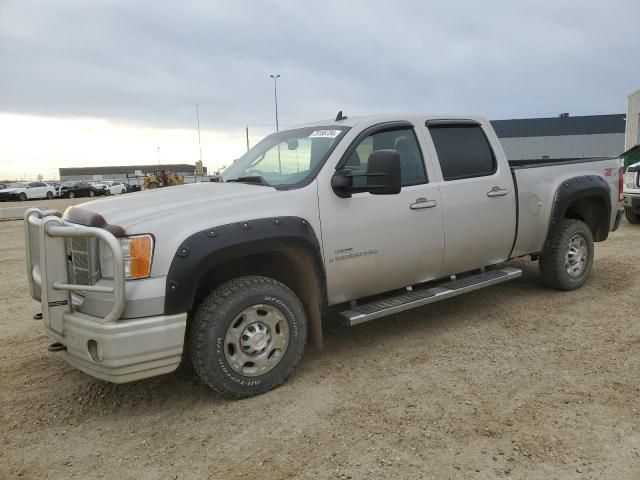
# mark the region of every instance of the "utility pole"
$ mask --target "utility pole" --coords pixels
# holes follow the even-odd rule
[[[277,86],[277,80],[280,76],[280,74],[273,74],[269,76],[274,79],[274,90],[275,108],[276,130],[277,133],[279,131],[278,110]],[[278,142],[278,157],[279,173],[282,173],[281,162],[280,150],[280,146]]]
[[[246,127],[246,144],[247,150],[248,152],[250,148],[249,141],[249,133],[248,124]]]
[[[196,104],[196,109],[197,129],[198,134],[199,154],[199,159],[201,163],[202,161],[201,140],[200,130],[199,115],[199,106],[200,105]]]
[[[162,164],[161,163],[160,156],[160,147],[158,144],[156,147],[156,151],[157,155],[158,165]]]

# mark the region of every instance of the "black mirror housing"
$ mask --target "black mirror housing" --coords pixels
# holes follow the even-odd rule
[[[331,185],[335,193],[342,198],[349,198],[353,193],[366,192],[376,195],[387,195],[400,193],[401,189],[401,170],[399,153],[395,150],[388,149],[375,151],[368,157],[367,172],[355,172],[348,168],[344,168],[337,170],[331,180]],[[354,186],[353,177],[366,177],[367,181],[365,186]]]
[[[377,195],[388,195],[401,193],[401,175],[400,156],[397,150],[387,149],[374,151],[368,158],[367,171],[367,191],[372,194]]]

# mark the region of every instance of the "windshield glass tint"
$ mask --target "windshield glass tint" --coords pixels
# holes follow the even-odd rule
[[[224,181],[236,180],[245,177],[261,177],[263,181],[272,186],[291,186],[303,182],[316,173],[316,169],[325,161],[331,149],[341,139],[348,127],[313,127],[290,130],[272,134],[266,137],[224,171],[222,175]]]

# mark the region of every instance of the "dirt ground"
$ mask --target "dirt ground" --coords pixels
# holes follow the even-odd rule
[[[605,242],[596,246],[596,259],[591,280],[580,290],[564,294],[542,287],[536,264],[523,259],[512,263],[525,271],[522,279],[350,329],[332,322],[325,328],[326,346],[322,353],[309,348],[298,371],[283,387],[259,397],[235,402],[218,397],[184,372],[124,385],[114,385],[99,381],[71,368],[59,356],[46,352],[47,339],[40,324],[30,318],[39,305],[29,298],[24,271],[22,221],[0,222],[0,341],[0,478],[215,479],[343,478],[454,479],[640,479],[640,274],[640,228],[625,224]]]

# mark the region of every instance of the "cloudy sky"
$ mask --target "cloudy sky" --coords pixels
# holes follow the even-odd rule
[[[333,117],[340,108],[350,115],[409,111],[478,113],[494,119],[556,115],[565,111],[574,115],[625,112],[627,94],[640,87],[640,3],[636,0],[579,1],[535,0],[434,2],[425,0],[361,1],[184,1],[0,0],[0,177],[56,176],[58,166],[177,162],[193,162],[199,158],[194,104],[199,104],[204,164],[214,169],[228,163],[245,151],[244,130],[248,124],[252,143],[274,129],[273,83],[268,74],[278,73],[280,128],[301,122]]]

